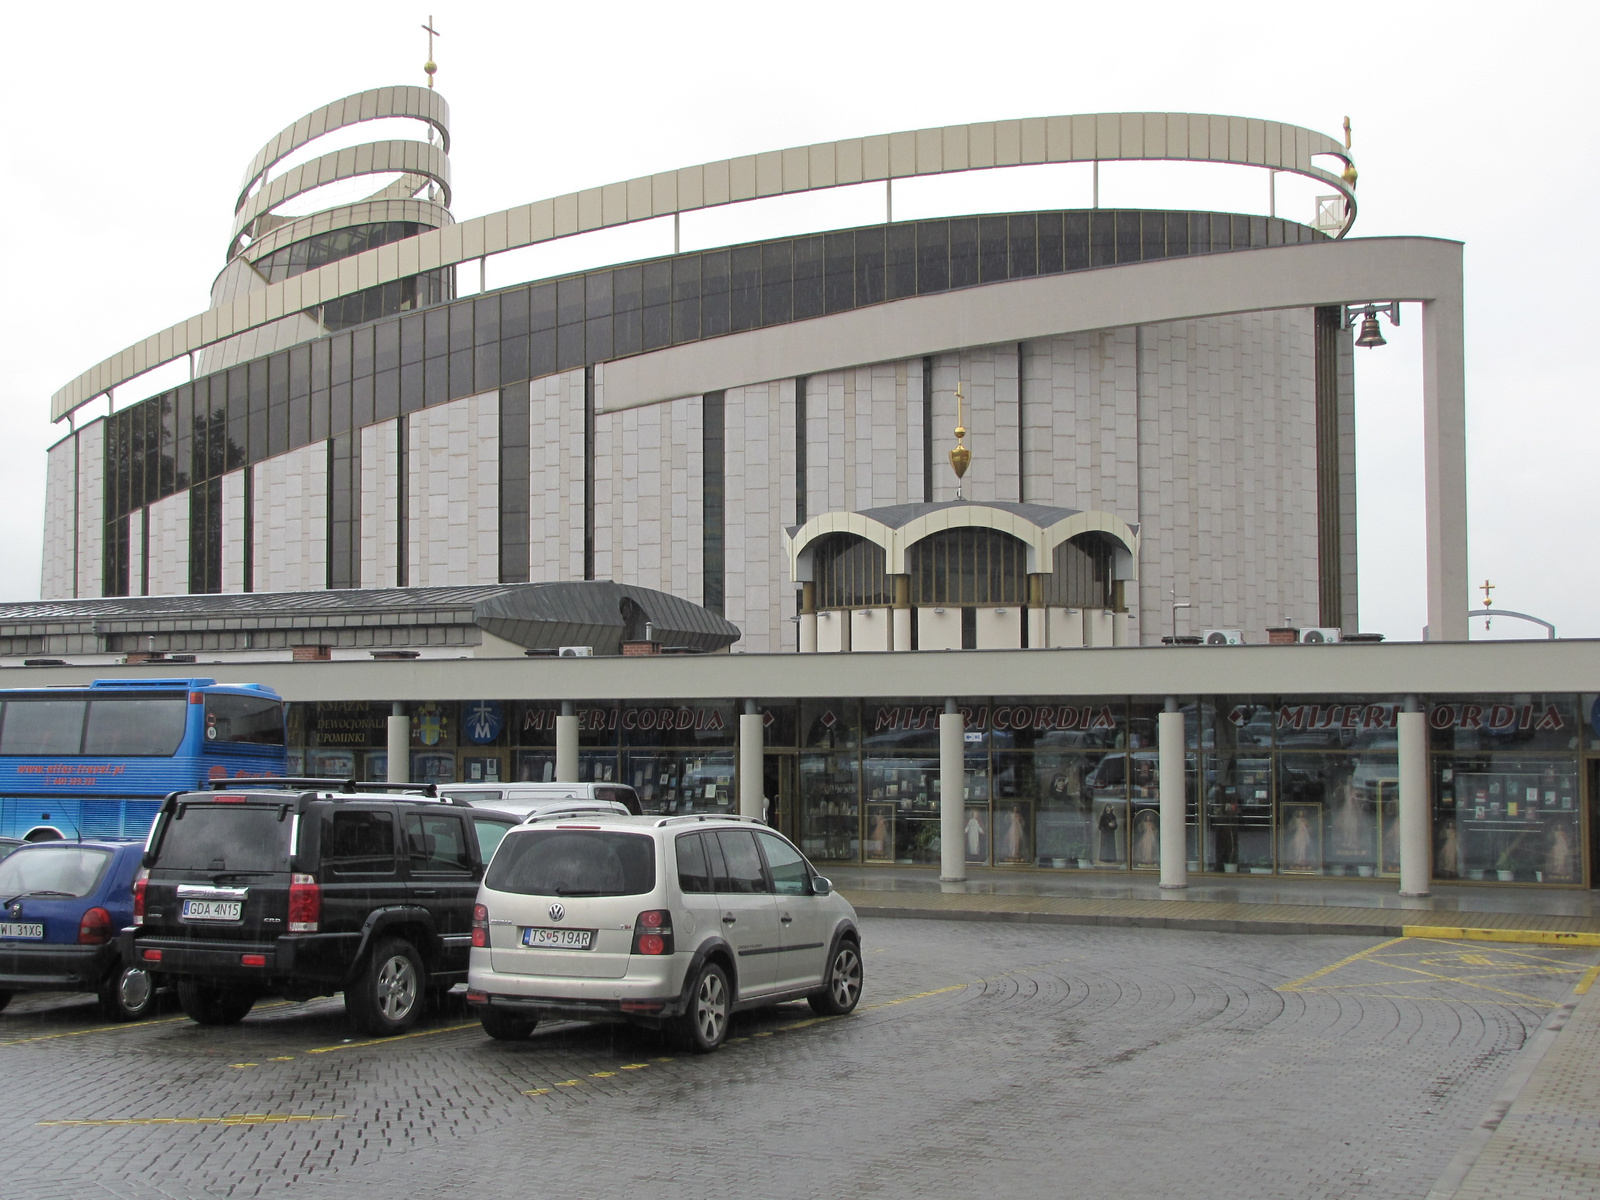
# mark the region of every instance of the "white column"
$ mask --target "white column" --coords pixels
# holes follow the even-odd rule
[[[1168,889],[1187,888],[1186,779],[1185,717],[1183,713],[1169,709],[1160,714],[1158,721],[1160,833],[1160,887]]]
[[[803,653],[817,653],[817,615],[813,612],[799,614],[799,650]]]
[[[387,720],[387,782],[401,784],[410,783],[409,761],[411,736],[409,717],[405,713],[403,704],[396,702],[392,706],[392,711]]]
[[[912,610],[908,607],[895,607],[892,611],[893,615],[892,650],[897,651],[908,651],[912,649]]]
[[[963,828],[965,815],[964,720],[952,701],[947,702],[946,710],[939,718],[941,821],[941,882],[963,882],[966,878]]]
[[[578,720],[573,702],[563,700],[560,712],[556,719],[556,749],[555,782],[577,782],[579,774],[578,735]]]
[[[1398,714],[1400,863],[1401,869],[1400,894],[1404,896],[1428,896],[1431,884],[1431,832],[1426,715],[1420,711],[1405,711]]]
[[[1428,636],[1430,640],[1468,641],[1469,594],[1465,425],[1463,304],[1459,283],[1453,293],[1422,304],[1424,461]]]
[[[1042,606],[1036,605],[1030,607],[1027,614],[1029,635],[1028,640],[1029,647],[1033,649],[1045,648],[1048,644],[1047,635],[1047,619],[1046,609]]]
[[[753,701],[746,701],[746,710],[739,718],[739,816],[760,819],[765,818],[764,789],[764,720]]]

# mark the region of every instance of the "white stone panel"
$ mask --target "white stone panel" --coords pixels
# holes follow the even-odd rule
[[[961,608],[948,606],[940,608],[920,606],[917,610],[917,650],[954,650],[963,648]]]
[[[580,370],[533,380],[530,386],[530,581],[537,582],[580,579],[584,577],[583,548],[584,516],[584,372]]]
[[[499,399],[498,390],[421,410],[408,416],[408,584],[412,586],[467,586],[498,582],[498,429]]]
[[[979,608],[975,615],[975,640],[977,649],[1017,649],[1022,647],[1022,610],[1018,605],[993,608]]]
[[[98,420],[78,432],[78,468],[76,516],[77,546],[74,596],[95,597],[103,594],[104,498],[104,461],[105,421]]]
[[[253,589],[268,592],[316,590],[326,587],[328,542],[328,459],[326,443],[317,442],[256,464],[253,490],[254,526]],[[363,444],[368,439],[367,430],[362,433]]]
[[[221,482],[222,497],[221,566],[221,592],[243,592],[245,583],[245,471],[253,468],[246,468],[223,475]]]
[[[793,513],[793,496],[786,497],[780,481],[786,474],[792,476],[792,456],[785,464],[783,428],[786,413],[793,441],[794,381],[789,380],[727,391],[724,403],[725,455],[725,555],[726,593],[724,617],[739,627],[744,635],[734,648],[747,653],[765,653],[797,648],[795,635],[784,636],[794,625],[787,619],[798,611],[793,586],[786,586],[788,575],[783,547],[784,512]]]
[[[128,520],[128,595],[133,596],[145,595],[144,558],[147,509],[141,508],[130,514]]]
[[[360,439],[361,537],[361,578],[367,586],[381,588],[398,586],[397,545],[400,490],[398,460],[398,419],[391,419],[363,428]]]
[[[74,433],[52,446],[47,453],[44,524],[40,597],[45,600],[72,598],[74,594],[73,554],[76,540],[75,507],[78,435]]]
[[[853,652],[886,652],[892,648],[892,609],[885,608],[867,608],[850,610],[848,614],[850,622],[850,645]]]
[[[689,398],[596,416],[596,576],[661,590],[698,603],[704,602],[704,406],[702,397]],[[582,541],[581,508],[573,535]]]
[[[189,592],[190,536],[190,502],[188,492],[181,492],[149,505],[147,518],[149,525],[149,594],[154,595],[180,595]]]
[[[847,652],[851,649],[849,612],[842,610],[830,610],[817,613],[817,653],[834,653]]]

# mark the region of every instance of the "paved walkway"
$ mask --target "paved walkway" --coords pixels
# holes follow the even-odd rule
[[[1430,1193],[1426,1200],[1590,1200],[1600,1193],[1600,988],[1593,987],[1594,969],[1578,985],[1573,998],[1544,1024],[1504,1083],[1498,1100]]]
[[[935,872],[834,866],[831,878],[863,916],[1156,927],[1266,934],[1318,933],[1600,945],[1600,892],[1527,888],[1442,887],[1427,898],[1401,898],[1393,881],[1285,878],[1225,880],[1201,876],[1186,890],[1161,891],[1154,878],[989,870],[973,872],[964,884],[941,884]],[[1427,1196],[1430,1200],[1593,1200],[1600,1192],[1600,976],[1600,965],[1585,973],[1569,998],[1540,1028],[1503,1081],[1496,1101]]]
[[[1566,941],[1600,945],[1600,892],[1522,887],[1441,887],[1427,898],[1401,898],[1394,880],[1251,878],[1224,881],[1200,876],[1185,890],[1161,890],[1154,876],[975,870],[963,884],[941,884],[934,870],[828,867],[837,888],[865,915],[1172,928],[1248,933],[1479,937],[1521,941]]]

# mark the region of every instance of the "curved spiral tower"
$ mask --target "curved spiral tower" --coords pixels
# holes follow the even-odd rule
[[[449,159],[449,108],[431,85],[371,88],[318,108],[277,133],[253,156],[237,191],[224,268],[212,286],[212,308],[232,302],[244,294],[381,246],[453,224]],[[256,330],[247,347],[231,339],[203,351],[202,368],[211,370],[285,344],[453,297],[453,273],[447,269],[405,275],[284,317],[273,326]],[[331,134],[372,120],[415,120],[426,127],[427,141],[400,138],[370,141],[307,158],[300,152]],[[373,193],[352,201],[342,187],[327,206],[292,213],[325,188],[366,177],[388,177]],[[295,164],[275,171],[293,155]]]

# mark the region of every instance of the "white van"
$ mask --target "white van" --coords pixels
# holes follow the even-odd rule
[[[525,816],[556,807],[573,807],[591,803],[600,809],[619,804],[627,813],[642,815],[641,804],[633,788],[625,784],[607,783],[504,782],[441,785],[438,790],[440,797]]]

